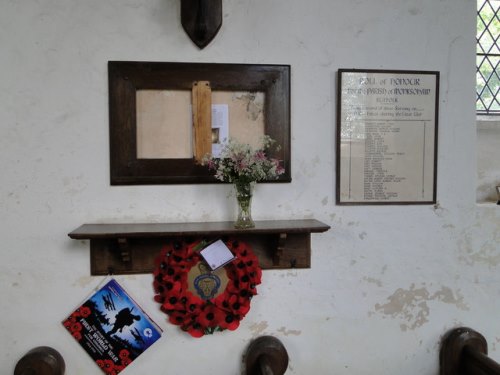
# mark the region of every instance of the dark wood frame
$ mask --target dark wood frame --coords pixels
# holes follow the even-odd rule
[[[418,205],[435,204],[437,201],[437,186],[438,132],[439,98],[440,76],[440,71],[397,70],[360,69],[339,69],[337,76],[337,99],[336,138],[336,205],[343,205]],[[340,177],[341,157],[340,153],[341,149],[341,109],[342,97],[341,93],[342,85],[342,73],[376,73],[399,74],[409,74],[432,75],[436,77],[436,89],[434,121],[435,125],[434,143],[433,182],[433,197],[431,201],[408,201],[372,202],[368,201],[352,202],[341,201],[340,196],[340,188],[341,184]]]
[[[227,64],[201,63],[146,62],[133,62],[111,61],[108,64],[109,92],[110,140],[110,172],[112,185],[169,184],[210,183],[218,182],[207,168],[196,163],[194,158],[184,159],[137,159],[136,123],[136,91],[141,89],[170,90],[191,90],[193,82],[204,80],[209,81],[213,91],[244,91],[265,93],[264,117],[265,121],[265,133],[277,141],[282,149],[270,155],[281,160],[286,172],[276,180],[266,182],[291,182],[290,147],[290,65]]]

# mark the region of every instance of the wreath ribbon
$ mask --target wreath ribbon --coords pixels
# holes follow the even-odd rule
[[[250,309],[250,301],[257,293],[256,286],[261,283],[262,272],[256,256],[249,245],[237,239],[224,239],[223,241],[236,258],[232,262],[224,266],[228,281],[224,291],[212,298],[202,297],[190,291],[188,283],[188,274],[191,268],[204,261],[199,251],[203,249],[205,242],[201,239],[182,239],[172,241],[163,248],[155,261],[154,278],[155,301],[161,304],[161,310],[167,314],[169,322],[176,325],[194,337],[198,337],[218,331],[237,329],[241,321]]]

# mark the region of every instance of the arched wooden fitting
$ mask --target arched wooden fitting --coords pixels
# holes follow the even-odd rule
[[[37,347],[31,350],[18,361],[14,371],[14,375],[64,375],[65,371],[65,363],[63,358],[59,352],[51,347],[41,346],[42,347]]]
[[[218,32],[222,24],[222,0],[181,0],[181,23],[184,29],[192,41],[201,49],[202,49],[211,42]]]
[[[286,372],[288,365],[288,354],[284,346],[279,339],[272,336],[262,336],[252,341],[247,350],[245,361],[247,375],[282,375]]]

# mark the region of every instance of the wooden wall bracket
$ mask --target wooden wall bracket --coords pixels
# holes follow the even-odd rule
[[[313,219],[300,220],[256,221],[255,228],[247,229],[235,229],[233,222],[182,223],[154,224],[85,224],[68,234],[71,239],[90,240],[91,275],[151,273],[154,267],[154,260],[161,250],[169,240],[189,237],[202,239],[235,238],[247,242],[258,256],[261,268],[266,269],[311,268],[311,233],[320,233],[329,230],[330,226]]]
[[[117,241],[118,246],[120,253],[121,259],[123,263],[129,263],[131,259],[130,252],[128,246],[128,242],[126,238],[118,238]]]
[[[275,266],[279,265],[285,249],[287,236],[287,233],[280,233],[278,239],[278,244],[273,259],[273,265]],[[292,265],[291,268],[295,268]]]

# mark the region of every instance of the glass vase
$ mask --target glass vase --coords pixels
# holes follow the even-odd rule
[[[238,216],[236,221],[234,225],[235,228],[239,229],[252,228],[256,226],[252,218],[251,211],[251,207],[253,191],[254,186],[256,182],[241,182],[237,181],[234,185],[235,187],[236,197],[238,205]]]

